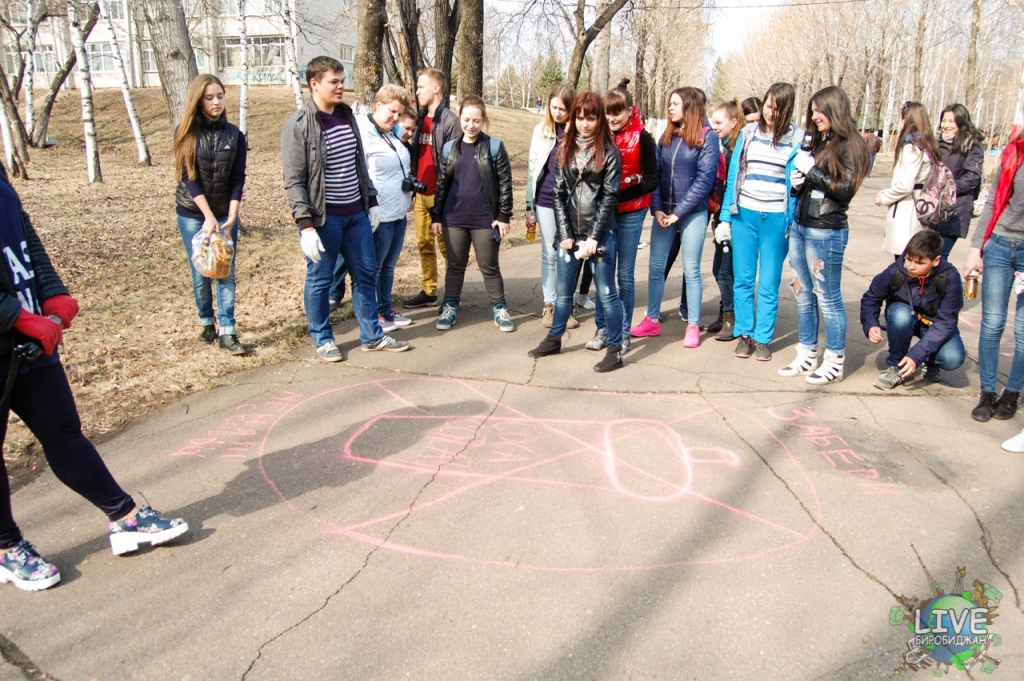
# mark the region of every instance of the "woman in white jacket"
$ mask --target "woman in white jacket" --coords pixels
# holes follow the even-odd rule
[[[410,95],[403,87],[386,83],[375,95],[372,112],[357,119],[370,178],[378,193],[377,198],[380,211],[380,222],[374,229],[374,246],[376,254],[376,295],[380,327],[386,334],[411,323],[411,319],[395,313],[392,308],[392,293],[395,267],[403,247],[407,225],[407,214],[412,203],[412,193],[404,188],[404,181],[410,172],[410,155],[408,149],[394,133],[395,126],[409,104]]]
[[[542,327],[551,328],[556,297],[557,269],[557,251],[553,188],[558,152],[575,93],[574,88],[567,84],[553,86],[548,98],[545,120],[535,126],[529,152],[526,192],[526,218],[528,231],[540,228],[542,256],[541,261],[541,275],[543,298]],[[578,328],[578,322],[571,314],[566,328]]]
[[[898,261],[912,236],[924,228],[918,219],[915,203],[915,191],[922,189],[932,167],[940,158],[940,152],[925,108],[918,102],[906,102],[900,111],[901,117],[900,143],[895,150],[893,171],[890,187],[879,192],[875,199],[876,205],[888,207],[882,250],[892,254]]]

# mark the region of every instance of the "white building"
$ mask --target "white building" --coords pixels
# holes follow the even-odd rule
[[[216,75],[226,84],[238,84],[242,56],[238,0],[184,0],[187,23],[199,71]],[[298,31],[296,38],[298,69],[301,80],[306,62],[318,55],[327,55],[338,59],[345,65],[351,88],[356,36],[353,3],[349,0],[295,0]],[[283,0],[246,0],[249,84],[291,84],[285,57],[285,43],[290,30],[281,9]],[[146,31],[144,18],[124,0],[106,0],[106,6],[114,25],[115,37],[123,55],[131,87],[160,86],[155,58]],[[72,50],[65,17],[55,17],[43,22],[38,33],[35,58],[35,87],[44,89]],[[94,87],[120,87],[111,33],[105,18],[100,18],[86,41]],[[4,69],[9,76],[17,72],[16,49],[9,43],[3,46]],[[24,3],[11,3],[15,27],[25,24]],[[77,87],[77,69],[67,80],[67,87]],[[21,17],[13,8],[22,7]]]

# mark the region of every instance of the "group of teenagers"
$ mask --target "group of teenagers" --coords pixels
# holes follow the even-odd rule
[[[777,82],[759,99],[719,104],[708,120],[702,91],[688,86],[670,93],[666,131],[655,141],[624,85],[602,95],[555,86],[530,144],[527,189],[527,233],[540,232],[544,339],[528,353],[536,358],[559,353],[565,330],[578,324],[573,315],[581,273],[590,272],[596,291],[596,333],[586,347],[606,352],[593,369],[603,372],[620,368],[634,338],[658,336],[667,269],[681,252],[684,272],[685,348],[700,345],[701,253],[710,220],[715,246],[713,273],[721,292],[719,317],[707,328],[719,340],[736,340],[735,356],[770,361],[783,263],[789,257],[797,303],[799,340],[794,359],[777,372],[822,385],[843,379],[847,319],[839,284],[849,232],[848,205],[872,167],[870,149],[855,127],[844,90],[832,85],[812,95],[802,128],[794,123],[794,86]],[[340,61],[318,56],[305,69],[311,97],[285,124],[281,137],[285,187],[307,266],[304,299],[310,334],[323,360],[341,361],[328,316],[345,268],[352,279],[352,299],[363,351],[405,351],[409,345],[386,334],[412,321],[393,310],[393,270],[404,243],[407,215],[412,209],[424,286],[404,307],[440,306],[435,327],[449,330],[456,322],[470,248],[474,249],[499,330],[513,332],[498,261],[500,242],[510,232],[513,198],[510,160],[502,142],[486,135],[487,111],[480,97],[466,97],[456,113],[446,107],[446,75],[431,69],[418,74],[415,117],[405,89],[385,84],[364,116],[343,103],[345,73]],[[891,184],[874,201],[887,209],[885,248],[895,261],[875,278],[861,300],[862,330],[873,344],[888,339],[887,368],[874,385],[894,389],[924,366],[926,379],[961,366],[965,351],[956,326],[964,295],[960,273],[946,260],[956,239],[966,238],[982,181],[983,142],[961,104],[943,110],[937,138],[922,105],[909,101],[902,109]],[[83,431],[57,348],[80,308],[57,274],[5,171],[0,166],[0,248],[9,255],[0,271],[0,417],[6,424],[8,408],[37,436],[55,476],[106,514],[111,547],[116,555],[174,540],[189,531],[188,523],[137,504],[116,481]],[[980,422],[1013,418],[1024,381],[1024,178],[1024,131],[1017,130],[1005,148],[970,244],[964,275],[981,278],[982,316],[979,353],[982,394],[971,415]],[[220,230],[237,244],[247,151],[245,135],[226,118],[222,83],[203,74],[192,83],[174,140],[177,222],[190,265],[193,238]],[[8,476],[0,458],[0,580],[26,590],[46,589],[60,581],[60,571],[25,540],[13,517]],[[228,277],[213,281],[191,266],[202,343],[216,342],[230,354],[246,354],[234,324],[234,262]],[[914,198],[939,162],[949,167],[957,186],[956,216],[926,229],[917,218]],[[634,268],[646,214],[652,214],[648,303],[643,321],[630,325],[635,297]],[[1012,293],[1016,294],[1015,344],[1009,377],[1000,395],[996,385],[1001,338]],[[438,296],[438,250],[447,261],[444,295]],[[1009,451],[1024,452],[1024,431],[1002,444]],[[824,320],[825,344],[819,357],[819,321]]]

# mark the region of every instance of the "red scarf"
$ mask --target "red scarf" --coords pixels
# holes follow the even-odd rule
[[[1002,154],[999,180],[997,184],[994,200],[992,216],[987,226],[983,247],[993,232],[996,224],[1005,209],[1012,194],[1013,183],[1016,173],[1024,162],[1024,137],[1007,145]]]

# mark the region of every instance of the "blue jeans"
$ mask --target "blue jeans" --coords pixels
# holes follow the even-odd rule
[[[617,293],[615,283],[618,243],[615,231],[606,231],[598,246],[605,248],[605,256],[598,258],[595,254],[585,262],[592,270],[596,291],[596,305],[607,324],[607,346],[621,346],[623,337],[623,320],[622,306]],[[558,251],[557,272],[558,276],[557,295],[552,326],[548,336],[561,337],[565,332],[567,322],[573,308],[573,302],[579,271],[584,262],[576,259],[574,254],[559,247]]]
[[[374,245],[376,257],[376,297],[378,314],[383,315],[392,311],[392,292],[394,280],[394,270],[403,248],[407,225],[407,217],[392,221],[382,221],[374,233]]]
[[[233,259],[229,276],[223,279],[214,280],[204,276],[192,265],[192,239],[202,228],[202,220],[177,216],[177,224],[184,244],[191,273],[195,301],[201,325],[206,326],[215,324],[212,289],[215,280],[217,284],[217,314],[216,319],[219,335],[228,335],[236,333],[235,322],[235,261],[238,251],[238,232],[240,221],[236,219],[231,235],[235,250],[235,259]],[[218,218],[219,224],[226,222],[227,218]]]
[[[315,263],[307,258],[307,269],[304,296],[304,302],[310,334],[317,348],[334,339],[333,331],[329,319],[329,299],[338,253],[343,256],[353,280],[352,303],[360,329],[360,341],[365,344],[378,340],[383,334],[378,322],[375,286],[376,259],[373,243],[373,235],[369,220],[365,212],[350,216],[327,216],[324,225],[316,228],[324,249],[320,262]]]
[[[544,304],[555,304],[557,293],[557,247],[553,245],[557,237],[556,225],[554,212],[552,208],[537,206],[535,210],[538,219],[539,237],[541,244],[541,277],[543,300]]]
[[[707,229],[708,219],[706,210],[702,210],[687,215],[668,227],[652,226],[650,250],[648,304],[647,317],[660,320],[661,316],[661,305],[664,293],[666,262],[674,236],[678,231],[681,239],[681,250],[685,281],[685,291],[687,302],[687,319],[689,324],[699,324],[702,295],[702,282],[700,272],[700,265],[703,245]]]
[[[623,337],[628,337],[635,300],[635,264],[645,216],[647,212],[646,208],[616,215],[617,226],[618,256],[617,268],[618,294],[623,314]],[[594,315],[597,329],[607,329],[602,308],[598,305]]]
[[[949,256],[958,238],[959,237],[946,236],[942,236],[943,244],[941,255],[944,261],[948,261]]]
[[[900,361],[905,357],[910,348],[912,337],[924,338],[931,328],[918,320],[910,305],[900,302],[889,302],[886,309],[887,332],[889,351],[886,361],[888,366],[898,366]],[[947,371],[957,369],[963,364],[965,357],[965,348],[958,329],[954,329],[954,335],[944,343],[936,354],[925,359],[926,363]]]
[[[816,349],[818,340],[819,309],[825,321],[826,349],[839,354],[845,352],[847,319],[840,287],[844,254],[848,241],[849,228],[835,229],[810,228],[793,223],[789,247],[790,264],[794,274],[793,289],[796,297],[799,335],[799,343],[807,349]]]
[[[983,252],[984,274],[981,280],[982,306],[982,319],[979,340],[979,366],[982,392],[995,392],[1000,350],[1000,340],[1005,327],[1010,297],[1014,290],[1014,271],[1024,271],[1024,241],[1017,241],[993,234],[986,244]],[[1024,387],[1024,296],[1017,295],[1015,304],[1014,351],[1006,391],[1020,393]]]
[[[346,290],[346,284],[345,279],[348,274],[348,270],[343,257],[338,254],[334,270],[329,298],[339,304],[344,299]]]
[[[773,339],[778,310],[779,291],[786,254],[791,248],[786,236],[787,227],[785,213],[761,212],[740,207],[731,222],[732,244],[733,303],[735,316],[734,327],[734,337],[749,336],[757,343],[770,344]],[[755,313],[755,282],[757,286],[757,300]]]

